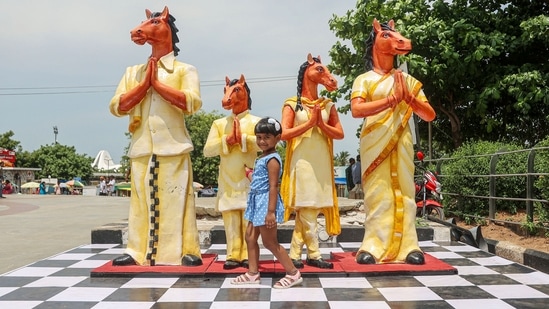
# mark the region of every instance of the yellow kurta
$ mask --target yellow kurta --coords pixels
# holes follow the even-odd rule
[[[306,245],[309,259],[317,259],[321,257],[318,244],[317,227],[317,216],[322,210],[326,218],[326,232],[331,235],[338,235],[341,231],[333,165],[333,148],[332,139],[325,135],[318,127],[314,127],[299,136],[293,138],[287,142],[286,155],[284,166],[284,171],[281,186],[281,194],[286,210],[286,220],[292,211],[296,211],[295,225],[289,254],[292,259],[300,259],[303,245]],[[318,104],[321,108],[321,117],[324,122],[328,122],[331,108],[335,104],[328,99],[322,98],[312,102],[302,97],[303,110],[295,112],[294,119],[294,127],[306,122],[310,119],[309,107]],[[290,107],[295,111],[296,96],[287,100],[284,105]]]
[[[294,138],[288,142],[284,172],[288,173],[283,180],[287,190],[283,195],[285,206],[298,209],[302,207],[313,208],[321,208],[332,207],[334,204],[334,196],[333,192],[335,188],[333,165],[333,153],[332,140],[325,135],[319,128],[315,127],[310,129],[303,134]],[[294,126],[307,122],[310,117],[308,109],[305,105],[303,111],[295,111]],[[324,122],[328,122],[330,110],[334,103],[326,99],[322,98],[318,101],[324,106],[321,112],[321,115]],[[286,100],[285,104],[295,110],[295,98]],[[303,97],[302,101],[307,101]]]
[[[244,166],[253,167],[257,154],[260,150],[256,143],[254,131],[255,126],[261,118],[250,114],[246,111],[236,116],[239,120],[242,137],[241,144],[237,145],[229,146],[226,141],[227,135],[232,133],[234,114],[214,121],[210,129],[203,151],[205,157],[209,157],[220,156],[219,174],[218,181],[218,190],[216,206],[218,211],[223,211],[246,208],[247,198],[250,182],[246,177],[244,171]]]
[[[180,265],[182,256],[188,254],[201,257],[192,185],[192,168],[189,154],[192,150],[193,146],[185,124],[184,114],[192,114],[202,106],[200,94],[198,74],[193,66],[176,61],[173,52],[158,60],[158,78],[162,83],[185,93],[188,107],[183,111],[165,100],[151,87],[141,102],[127,113],[119,113],[120,96],[137,86],[144,77],[148,65],[144,64],[128,67],[110,103],[110,110],[113,115],[120,117],[130,114],[130,122],[131,142],[128,154],[131,160],[131,188],[132,192],[128,222],[128,243],[126,251],[139,265],[159,264],[172,265]],[[151,162],[157,162],[158,166],[151,171]]]
[[[412,136],[408,122],[413,110],[402,100],[394,109],[388,109],[374,115],[365,118],[360,140],[360,150],[362,165],[362,185],[364,192],[364,203],[366,215],[365,226],[365,234],[359,252],[370,252],[378,263],[394,263],[404,262],[410,252],[420,250],[418,243],[415,225],[415,217],[416,213],[414,177],[413,148]],[[369,71],[357,77],[353,86],[351,98],[361,97],[368,102],[388,97],[392,92],[394,81],[392,74],[382,76],[373,71]],[[410,92],[422,101],[427,101],[421,89],[421,83],[409,75],[404,74]]]
[[[250,185],[250,181],[245,175],[244,164],[252,169],[259,149],[256,143],[254,130],[257,123],[261,118],[250,114],[248,110],[237,115],[232,115],[213,121],[203,152],[205,157],[221,156],[218,175],[218,191],[216,201],[216,209],[222,212],[225,228],[227,247],[227,255],[226,260],[236,261],[240,262],[248,258],[245,234],[247,223],[243,216],[243,212],[247,206],[247,199]],[[231,146],[226,143],[227,135],[232,134],[234,117],[238,117],[241,131],[241,143]]]

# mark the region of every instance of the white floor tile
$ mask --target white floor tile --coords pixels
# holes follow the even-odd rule
[[[370,284],[366,278],[362,277],[321,277],[319,279],[323,288],[372,288],[371,284]]]
[[[240,301],[230,301],[226,302],[214,302],[210,308],[211,309],[263,309],[267,309],[271,308],[270,302],[266,301],[252,301],[248,302]]]
[[[530,287],[522,285],[479,285],[478,287],[493,295],[498,298],[503,299],[513,299],[536,298],[547,298],[547,296],[541,292]]]
[[[456,309],[463,309],[482,308],[486,308],[509,309],[516,309],[512,306],[499,299],[455,299],[453,300],[446,300],[446,302]]]
[[[470,260],[481,265],[486,266],[491,265],[489,266],[502,265],[509,265],[514,263],[515,262],[500,257],[498,256],[490,256],[492,257],[478,258],[470,258]]]
[[[539,272],[531,272],[533,273],[515,274],[503,274],[506,276],[521,283],[529,285],[542,284],[548,284],[549,282],[549,274],[547,274]]]
[[[57,277],[54,276],[50,277],[45,277],[32,282],[24,287],[69,287],[73,286],[88,278],[83,276],[61,277]]]
[[[214,300],[219,290],[220,289],[214,288],[174,288],[166,291],[160,298],[157,302],[210,302]]]
[[[180,278],[176,277],[169,277],[165,278],[155,277],[145,277],[143,278],[134,278],[132,279],[122,286],[122,288],[169,288]]]
[[[415,276],[414,278],[421,282],[424,285],[428,287],[461,286],[472,286],[472,283],[457,275],[441,275],[439,276],[436,275],[432,276]]]
[[[483,266],[455,266],[455,267],[458,271],[459,276],[460,275],[481,275],[494,274],[498,274],[498,272]]]
[[[442,298],[426,287],[395,287],[393,288],[379,288],[378,291],[389,301],[410,301],[433,300],[441,300]]]
[[[94,309],[118,309],[122,308],[141,309],[147,309],[151,308],[154,304],[154,302],[102,302],[91,308]]]
[[[325,294],[322,288],[302,288],[297,286],[287,289],[271,289],[271,301],[300,301],[304,302],[311,301],[327,301]]]
[[[69,266],[66,268],[89,268],[93,269],[104,265],[105,264],[112,261],[108,260],[83,260]]]
[[[460,255],[454,252],[428,252],[426,253],[438,259],[463,259],[463,256]]]
[[[86,287],[70,287],[63,291],[48,299],[48,301],[69,301],[76,302],[97,301],[95,302],[101,301],[107,297],[111,294],[116,291],[116,288],[108,288]]]
[[[61,270],[63,270],[63,268],[57,267],[24,267],[26,268],[19,269],[5,275],[5,276],[24,277],[44,277],[52,274],[57,272]]]
[[[329,304],[331,309],[366,309],[364,308],[371,309],[390,309],[390,307],[386,302],[382,301],[330,301]]]
[[[39,301],[0,301],[0,308],[5,309],[30,309],[34,308],[43,302]]]

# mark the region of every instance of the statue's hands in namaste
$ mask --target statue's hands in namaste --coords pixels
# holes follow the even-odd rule
[[[405,78],[401,70],[395,70],[394,77],[394,84],[393,91],[394,89],[394,94],[393,94],[397,102],[393,103],[393,106],[404,100],[408,104],[412,103],[413,99],[413,97],[409,90],[405,80]]]
[[[319,105],[315,104],[313,108],[310,110],[310,114],[311,116],[308,122],[310,128],[312,128],[318,125],[321,120],[322,122],[321,111]]]
[[[231,145],[240,144],[242,135],[239,121],[238,117],[234,117],[233,124],[233,128],[232,132],[228,135],[226,140],[228,145]]]

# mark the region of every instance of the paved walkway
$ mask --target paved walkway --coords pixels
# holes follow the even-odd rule
[[[112,222],[127,218],[128,212],[129,198],[120,197],[49,195],[7,195],[5,199],[0,199],[0,226],[2,230],[0,241],[4,247],[0,256],[0,274],[79,246],[90,243],[90,237],[92,228]]]
[[[25,194],[13,195],[7,195],[5,199],[0,199],[0,226],[2,230],[0,240],[4,249],[0,257],[0,274],[29,264],[82,245],[91,243],[91,230],[100,226],[127,219],[129,208],[129,197],[107,197],[94,195],[95,189],[89,187],[82,196],[60,195],[29,195]],[[216,216],[214,208],[215,198],[196,198],[197,213]],[[216,225],[223,225],[222,219],[209,219],[198,220],[199,228],[207,229]],[[340,206],[351,208],[359,201],[343,199]]]

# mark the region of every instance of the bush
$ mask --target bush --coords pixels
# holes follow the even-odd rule
[[[485,198],[468,197],[465,195],[474,196],[490,196],[490,187],[489,182],[491,154],[522,149],[519,146],[497,142],[479,141],[466,143],[455,151],[448,161],[444,161],[441,167],[443,191],[459,194],[456,196],[452,196],[444,201],[444,205],[449,213],[455,213],[462,217],[466,215],[485,217],[489,214],[489,200]],[[525,173],[527,169],[527,152],[515,152],[499,155],[496,166],[496,174],[516,174]],[[522,176],[496,177],[496,189],[495,196],[500,197],[525,197],[526,187],[526,177]],[[517,209],[526,207],[524,202],[504,200],[496,200],[496,211],[507,211],[511,213],[516,213]]]
[[[537,173],[549,173],[549,149],[543,149],[543,147],[549,147],[549,136],[535,146],[536,150],[534,165],[534,171]],[[541,200],[545,200],[549,199],[549,176],[541,175],[542,176],[537,176],[534,182],[535,193],[535,197]],[[540,226],[547,227],[549,224],[549,207],[548,203],[534,202],[534,215],[538,220]]]

